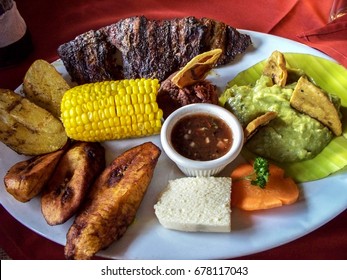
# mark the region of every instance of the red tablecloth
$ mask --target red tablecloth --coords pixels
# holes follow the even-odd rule
[[[0,70],[0,88],[6,88],[15,89],[22,81],[25,71],[35,59],[42,58],[51,62],[57,59],[56,49],[61,44],[72,39],[78,34],[107,25],[125,17],[137,15],[145,15],[151,18],[164,18],[188,16],[207,17],[222,21],[237,28],[258,31],[276,35],[303,42],[302,34],[323,27],[327,24],[329,11],[332,1],[298,0],[279,1],[275,0],[256,0],[248,1],[240,0],[226,1],[210,0],[170,1],[152,0],[132,1],[124,0],[120,1],[104,0],[93,1],[87,0],[55,0],[47,1],[41,0],[31,1],[17,0],[17,5],[32,34],[34,46],[34,52],[21,64],[5,70]],[[264,252],[244,257],[241,259],[347,259],[347,211],[344,211],[330,222],[311,233],[292,242]],[[13,219],[7,211],[0,207],[0,246],[14,259],[63,259],[63,247],[40,236]],[[347,37],[344,45],[347,53]]]

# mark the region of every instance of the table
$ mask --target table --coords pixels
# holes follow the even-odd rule
[[[300,0],[280,1],[273,0],[229,1],[170,1],[153,0],[131,1],[125,0],[121,1],[101,0],[97,1],[83,0],[56,0],[48,1],[40,0],[32,1],[16,0],[17,6],[31,32],[34,45],[34,50],[27,59],[20,64],[0,71],[0,88],[15,89],[21,82],[26,70],[35,59],[41,58],[51,62],[58,58],[56,50],[59,45],[90,29],[96,29],[114,22],[121,18],[136,15],[145,15],[151,18],[163,18],[187,16],[208,17],[223,21],[237,28],[258,31],[288,38],[294,40],[298,40],[298,34],[308,30],[322,26],[327,22],[331,1]],[[296,240],[267,251],[239,258],[237,259],[347,259],[347,209],[332,220],[313,232]],[[0,245],[12,259],[64,259],[63,247],[35,233],[18,222],[0,205]]]

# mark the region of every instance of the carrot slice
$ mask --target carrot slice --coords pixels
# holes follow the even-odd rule
[[[232,192],[231,205],[238,208],[249,211],[273,208],[278,207],[296,202],[299,196],[299,188],[292,178],[288,177],[285,177],[284,170],[273,164],[269,164],[270,177],[264,189],[258,186],[252,185],[250,180],[244,178],[250,175],[254,172],[253,165],[249,163],[245,163],[240,165],[231,172],[232,184]]]

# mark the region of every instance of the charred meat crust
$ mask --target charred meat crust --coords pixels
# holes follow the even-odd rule
[[[216,48],[221,48],[223,52],[216,66],[226,64],[234,60],[235,56],[242,53],[252,44],[250,36],[239,32],[234,28],[221,22],[206,18],[187,17],[164,20],[150,20],[143,16],[137,16],[124,19],[95,31],[91,30],[58,47],[58,53],[72,79],[80,84],[105,80],[124,78],[128,79],[135,78],[156,78],[163,81],[171,74],[188,63],[192,58],[201,53]],[[114,58],[119,53],[122,59],[122,63],[116,62]]]
[[[120,78],[120,71],[115,64],[116,48],[112,45],[111,45],[107,39],[107,35],[104,29],[95,30],[91,30],[78,36],[73,40],[58,47],[58,52],[64,63],[64,65],[73,80],[79,84],[91,81],[102,81]]]
[[[67,233],[67,239],[65,249],[65,257],[68,259],[91,259],[98,251],[107,247],[113,242],[121,237],[125,232],[134,219],[145,193],[152,178],[155,167],[161,152],[159,148],[149,141],[125,152],[114,160],[102,173],[95,182],[83,206],[80,210],[74,222]]]

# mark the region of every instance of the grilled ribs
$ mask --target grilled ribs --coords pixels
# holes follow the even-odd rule
[[[240,33],[234,28],[221,22],[206,18],[198,19],[194,17],[189,17],[166,20],[150,20],[143,16],[125,18],[96,31],[91,30],[78,36],[73,40],[62,45],[58,49],[58,53],[72,79],[79,84],[114,79],[124,78],[128,79],[135,78],[156,78],[160,81],[165,80],[168,76],[182,67],[195,56],[206,51],[217,48],[221,48],[223,52],[217,63],[217,66],[226,64],[234,60],[235,56],[242,53],[252,44],[250,36]],[[121,57],[120,61],[115,58]]]

